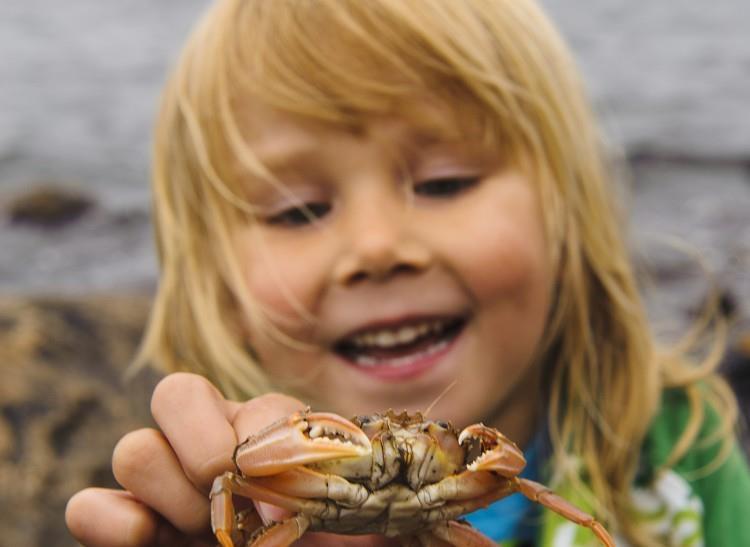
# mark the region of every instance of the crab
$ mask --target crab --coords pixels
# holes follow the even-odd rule
[[[488,547],[496,544],[459,518],[513,493],[519,493],[579,525],[590,528],[604,546],[614,547],[615,543],[602,524],[541,484],[518,476],[526,464],[521,450],[498,430],[481,424],[470,425],[459,433],[449,423],[427,419],[421,414],[387,412],[348,420],[335,414],[312,412],[307,408],[278,421],[237,445],[233,457],[237,472],[227,472],[215,478],[210,495],[212,529],[221,546],[249,545],[253,547],[288,546],[308,531],[325,531],[340,534],[378,534],[398,538],[402,545],[443,545]],[[292,512],[290,518],[265,525],[251,504],[249,509],[236,513],[233,501],[235,495],[275,505]]]

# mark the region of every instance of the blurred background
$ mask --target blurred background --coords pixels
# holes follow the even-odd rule
[[[73,546],[63,527],[62,512],[70,493],[89,484],[112,485],[109,463],[113,443],[126,431],[148,422],[148,392],[155,378],[145,375],[125,385],[121,376],[137,344],[157,275],[151,235],[148,177],[152,122],[161,85],[191,25],[210,2],[203,0],[73,0],[62,3],[28,0],[0,3],[0,149],[0,469],[0,546]],[[631,222],[631,236],[649,308],[660,337],[674,338],[696,320],[710,293],[717,294],[722,312],[731,322],[730,348],[722,368],[738,390],[750,391],[750,128],[750,13],[744,0],[661,2],[541,0],[573,48],[611,148],[626,157],[631,170],[622,187]]]

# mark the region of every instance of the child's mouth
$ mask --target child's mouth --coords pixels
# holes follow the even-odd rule
[[[415,367],[421,369],[434,357],[443,352],[459,334],[466,323],[465,317],[421,319],[400,323],[396,325],[379,327],[362,330],[351,335],[335,344],[334,351],[348,362],[357,366],[387,374],[390,372],[397,376],[410,372],[416,372]]]

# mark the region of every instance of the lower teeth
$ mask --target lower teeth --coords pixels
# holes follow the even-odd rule
[[[355,356],[355,361],[357,365],[365,367],[387,366],[396,368],[408,365],[417,360],[424,358],[444,349],[448,345],[448,341],[443,340],[432,345],[424,350],[419,352],[396,358],[388,359],[378,359],[370,356],[362,355]]]

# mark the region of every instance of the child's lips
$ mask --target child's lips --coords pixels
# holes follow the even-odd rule
[[[432,368],[451,349],[463,330],[467,320],[463,316],[415,319],[359,330],[335,344],[334,352],[348,364],[367,374],[384,379],[400,380],[416,376]]]

